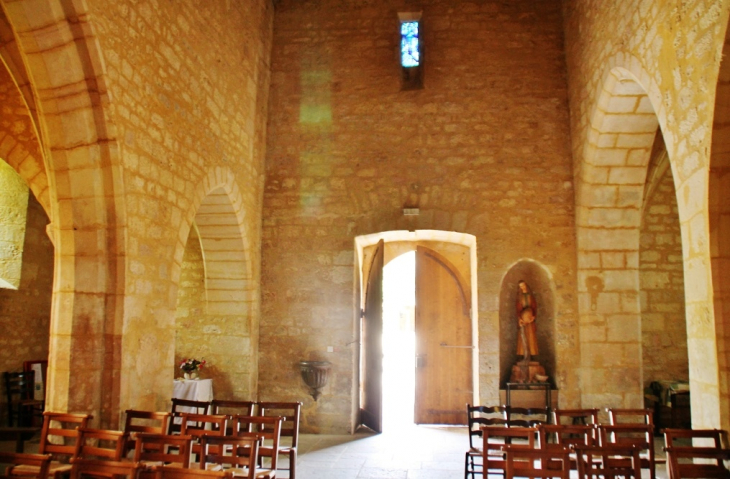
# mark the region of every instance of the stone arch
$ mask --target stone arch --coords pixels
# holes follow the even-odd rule
[[[719,75],[716,90],[708,187],[709,195],[708,199],[713,296],[719,372],[720,411],[730,411],[730,281],[726,274],[730,266],[730,63],[724,58],[720,65]],[[730,28],[727,27],[723,47],[724,54],[730,51]],[[722,427],[727,428],[730,418],[724,417]]]
[[[27,104],[30,110],[38,112],[38,128],[48,179],[51,224],[49,230],[55,249],[55,274],[49,360],[48,408],[61,411],[81,411],[91,413],[101,427],[113,424],[119,405],[121,371],[119,355],[114,353],[122,331],[123,305],[117,285],[123,285],[124,244],[117,231],[118,226],[124,224],[123,205],[113,200],[122,195],[122,184],[113,126],[106,110],[110,100],[104,79],[104,66],[94,27],[88,19],[86,1],[54,0],[38,0],[30,10],[23,2],[3,2],[2,8],[14,35],[20,60],[28,74],[27,84],[20,81],[21,91],[31,91],[34,101]],[[12,65],[19,66],[16,58]]]
[[[557,340],[555,328],[556,321],[555,300],[555,285],[550,271],[541,263],[531,259],[523,258],[510,265],[503,277],[500,285],[499,310],[500,388],[509,380],[512,368],[521,357],[516,355],[516,346],[519,339],[515,313],[516,294],[519,280],[523,280],[528,284],[534,295],[537,303],[537,312],[536,319],[538,346],[538,354],[534,361],[539,361],[544,368],[554,387],[557,383],[556,378],[560,372],[557,368],[556,353],[555,345]]]
[[[632,73],[623,68],[615,67],[608,70],[590,126],[589,138],[577,179],[576,189],[579,303],[581,336],[581,377],[583,406],[643,407],[641,368],[641,352],[639,286],[639,230],[644,186],[650,154],[659,122],[647,91]]]
[[[199,314],[194,317],[178,317],[177,334],[176,354],[202,356],[208,360],[209,368],[207,374],[215,379],[217,397],[240,398],[255,397],[257,390],[257,368],[258,330],[255,312],[258,305],[248,239],[243,228],[245,217],[242,196],[231,171],[226,168],[216,168],[210,172],[197,191],[194,216],[190,216],[181,231],[187,231],[185,241],[180,240],[175,250],[176,266],[173,281],[180,284],[184,256],[188,247],[199,247],[201,257],[204,292]],[[178,290],[178,306],[184,299],[186,287],[182,283]],[[190,246],[189,242],[197,238],[198,244]],[[235,378],[235,383],[229,380]]]
[[[682,237],[685,278],[692,277],[694,286],[685,290],[687,314],[688,350],[694,425],[718,424],[716,355],[707,356],[706,350],[714,350],[714,331],[711,336],[703,325],[707,311],[701,284],[707,271],[703,260],[691,251],[702,253],[702,238],[689,232],[704,230],[695,220],[703,221],[698,196],[704,189],[695,175],[679,185],[676,165],[672,157],[678,149],[678,140],[666,126],[667,116],[658,86],[635,57],[620,54],[610,59],[600,95],[590,120],[588,138],[580,165],[576,170],[576,219],[578,254],[578,275],[581,346],[582,399],[584,406],[614,405],[620,407],[643,407],[641,368],[640,319],[638,261],[639,229],[641,201],[654,134],[659,125],[664,136],[676,190]],[[604,384],[612,384],[611,393],[600,392]]]

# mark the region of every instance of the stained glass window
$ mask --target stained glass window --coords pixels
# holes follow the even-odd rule
[[[419,66],[420,59],[419,42],[419,22],[415,21],[401,22],[401,63],[403,67],[414,67]]]

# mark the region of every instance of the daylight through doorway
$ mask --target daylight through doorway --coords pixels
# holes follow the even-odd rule
[[[396,258],[387,264],[383,270],[383,431],[393,430],[403,426],[414,424],[415,364],[415,251],[411,251]]]

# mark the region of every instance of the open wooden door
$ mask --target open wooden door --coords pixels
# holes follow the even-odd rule
[[[382,348],[383,312],[382,308],[383,300],[383,289],[384,241],[380,240],[376,247],[368,277],[365,296],[365,307],[362,322],[362,355],[361,362],[364,366],[362,371],[363,377],[363,394],[360,413],[360,423],[379,433],[382,432],[382,370],[383,352]]]
[[[470,289],[451,262],[433,250],[418,245],[416,256],[416,308],[415,321],[416,343],[416,367],[415,424],[466,424],[465,404],[473,402],[472,357],[472,333],[470,311]]]

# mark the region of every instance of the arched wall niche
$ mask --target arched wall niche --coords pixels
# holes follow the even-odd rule
[[[556,364],[555,342],[556,344],[554,283],[547,269],[539,262],[529,259],[522,259],[511,266],[503,278],[500,288],[499,306],[500,382],[502,388],[510,378],[512,367],[521,357],[516,354],[519,329],[516,316],[516,304],[519,280],[524,280],[532,291],[537,304],[536,324],[538,345],[538,355],[531,360],[539,362],[545,369],[551,383],[555,386]]]

